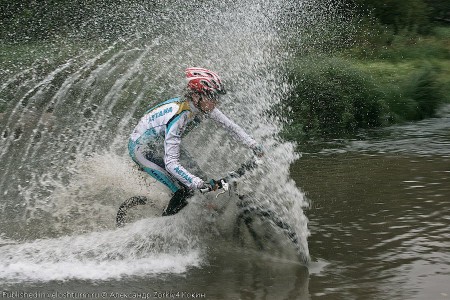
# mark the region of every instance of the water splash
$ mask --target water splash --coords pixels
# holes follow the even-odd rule
[[[153,10],[133,4],[125,19],[134,21],[123,28],[113,43],[106,40],[76,45],[69,41],[62,43],[80,49],[51,60],[39,59],[29,67],[10,75],[1,86],[0,99],[8,99],[0,116],[0,158],[1,236],[15,244],[0,246],[1,269],[0,278],[27,278],[32,280],[45,278],[36,272],[37,268],[46,269],[62,276],[52,279],[77,278],[99,279],[143,273],[151,269],[157,272],[181,272],[189,266],[200,266],[202,249],[195,234],[202,221],[195,212],[195,204],[173,218],[150,218],[120,230],[113,230],[115,211],[121,201],[132,194],[148,194],[159,202],[155,210],[156,215],[169,198],[154,181],[144,180],[136,172],[126,153],[126,145],[129,133],[147,106],[180,94],[183,84],[183,69],[189,66],[202,66],[215,70],[223,77],[229,92],[224,98],[220,108],[264,145],[267,151],[264,165],[245,181],[243,191],[254,192],[253,202],[272,211],[292,225],[300,240],[301,250],[305,258],[309,257],[307,220],[302,210],[308,203],[289,176],[289,165],[298,158],[292,145],[276,138],[282,123],[269,111],[290,92],[282,68],[290,56],[283,34],[301,24],[303,30],[318,24],[319,9],[309,1],[301,1],[295,9],[305,10],[297,18],[309,17],[303,20],[288,18],[294,6],[284,1],[242,1],[174,2]],[[203,126],[184,143],[204,170],[214,178],[219,178],[245,160],[250,153],[213,126]],[[89,22],[81,26],[79,38],[85,37]],[[122,3],[113,19],[118,18],[127,6]],[[155,234],[159,236],[160,246],[155,246]],[[93,19],[105,17],[102,13],[96,13]],[[190,258],[182,262],[180,252]],[[177,246],[187,240],[188,248]],[[62,272],[68,265],[72,271]],[[125,269],[128,263],[136,267]]]
[[[188,267],[200,267],[202,255],[196,244],[197,240],[190,232],[182,229],[187,228],[184,219],[164,218],[162,219],[147,219],[121,230],[94,232],[88,234],[41,240],[25,243],[4,246],[0,247],[0,254],[2,258],[0,273],[0,278],[9,282],[28,280],[39,281],[74,279],[104,280],[118,278],[125,276],[144,276],[165,273],[184,273]],[[167,239],[170,235],[170,249],[167,249]]]

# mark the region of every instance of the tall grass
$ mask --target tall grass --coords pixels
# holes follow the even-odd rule
[[[346,60],[340,58],[310,57],[297,61],[292,67],[290,73],[290,82],[293,87],[293,92],[285,103],[289,108],[290,113],[289,124],[285,133],[288,138],[295,139],[320,135],[338,135],[353,132],[360,128],[367,128],[383,125],[386,109],[382,99],[382,94],[373,80],[368,74],[354,67]]]
[[[337,136],[354,133],[360,129],[382,126],[405,121],[412,121],[434,116],[438,108],[446,98],[445,92],[448,87],[442,80],[442,67],[439,63],[424,60],[416,61],[405,61],[401,63],[383,60],[359,60],[337,57],[310,56],[297,59],[289,69],[289,79],[293,88],[292,92],[285,102],[285,111],[289,111],[289,119],[284,131],[284,137],[293,140],[300,140],[311,137],[324,136]]]

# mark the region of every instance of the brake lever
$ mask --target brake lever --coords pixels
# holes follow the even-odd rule
[[[221,195],[225,193],[229,190],[229,183],[222,179],[221,182],[221,190],[223,190],[216,195],[216,200],[220,194]]]
[[[253,158],[253,159],[243,164],[238,170],[231,172],[229,172],[227,178],[225,178],[231,182],[233,182],[235,178],[236,179],[242,176],[248,171],[262,164],[262,160],[256,157]],[[216,198],[220,195],[225,193],[226,191],[230,191],[229,182],[228,182],[223,179],[221,179],[220,183],[221,185],[219,189],[223,190],[217,194]],[[201,194],[202,193],[207,193],[211,191],[213,191],[209,188],[200,189]]]
[[[216,198],[220,195],[224,193],[230,189],[229,187],[229,183],[222,179],[220,182],[220,188],[217,189],[219,190],[223,190],[217,194],[216,197]],[[203,188],[198,190],[202,193],[207,193],[213,191],[212,189],[208,188]]]

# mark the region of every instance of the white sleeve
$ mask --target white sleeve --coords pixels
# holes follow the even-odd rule
[[[166,170],[177,179],[182,183],[192,189],[196,189],[200,188],[204,185],[204,181],[200,178],[194,175],[189,172],[181,165],[179,160],[180,156],[180,150],[181,136],[185,128],[187,121],[187,113],[182,113],[179,117],[167,125],[164,146],[165,150],[164,161]]]
[[[238,125],[236,124],[225,115],[218,109],[214,108],[209,114],[210,118],[223,126],[227,131],[231,133],[233,137],[240,141],[249,148],[253,148],[257,146],[257,142],[249,135]]]

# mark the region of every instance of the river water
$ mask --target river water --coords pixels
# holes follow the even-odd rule
[[[315,145],[315,150],[303,152],[302,157],[291,166],[291,175],[310,201],[310,208],[306,210],[311,234],[308,241],[312,261],[306,266],[291,258],[281,258],[273,253],[239,246],[221,234],[208,241],[208,251],[199,258],[192,252],[180,256],[156,257],[149,256],[149,260],[129,261],[122,267],[121,259],[96,263],[61,259],[54,261],[47,256],[59,254],[66,247],[80,250],[80,243],[91,243],[86,248],[95,249],[96,242],[88,236],[36,241],[30,244],[13,244],[14,255],[22,256],[24,265],[3,263],[2,298],[12,297],[18,293],[30,293],[41,297],[116,299],[122,297],[175,298],[196,296],[208,299],[445,299],[449,298],[450,258],[449,228],[450,192],[450,106],[442,112],[441,117],[366,133],[364,138],[352,141],[346,140],[333,141],[324,146]],[[124,232],[128,234],[143,226],[153,230],[151,221],[133,226]],[[112,234],[99,231],[94,239],[113,239],[112,246],[116,246]],[[27,261],[33,256],[40,257],[40,263]],[[174,229],[182,232],[183,221]],[[125,241],[121,231],[112,231]],[[108,272],[114,272],[117,276],[109,279]],[[4,244],[0,252],[4,257],[6,252]]]
[[[336,140],[297,147],[276,137],[283,124],[267,112],[289,92],[281,68],[291,55],[282,42],[283,30],[300,24],[310,32],[332,19],[336,12],[326,5],[320,9],[308,0],[294,6],[283,1],[248,1],[212,2],[200,11],[195,0],[185,7],[175,2],[160,10],[139,12],[136,23],[146,25],[145,34],[133,32],[114,40],[84,41],[62,40],[47,44],[14,45],[2,62],[0,94],[0,298],[104,299],[149,298],[263,299],[446,299],[449,294],[449,244],[450,108],[443,109],[440,118],[363,133],[355,140]],[[267,151],[262,165],[239,182],[239,193],[248,195],[249,204],[269,211],[288,226],[297,239],[295,246],[281,229],[256,218],[253,225],[258,240],[244,227],[236,227],[237,195],[197,195],[176,217],[159,217],[169,198],[168,191],[138,171],[128,157],[126,146],[129,133],[147,107],[179,94],[183,86],[183,69],[189,66],[205,66],[219,72],[229,88],[220,108],[261,142]],[[183,143],[207,174],[218,179],[249,158],[250,153],[207,121]],[[137,194],[152,198],[152,205],[144,208],[128,226],[116,230],[113,218],[122,200]],[[300,19],[291,23],[285,17],[294,10],[301,11]]]
[[[358,140],[350,141],[332,141],[325,148],[307,153],[292,166],[292,175],[311,201],[311,207],[307,212],[311,234],[309,245],[314,260],[323,267],[319,273],[310,275],[309,290],[312,299],[446,299],[450,296],[448,284],[450,277],[450,133],[450,106],[441,111],[441,117],[375,131]]]

